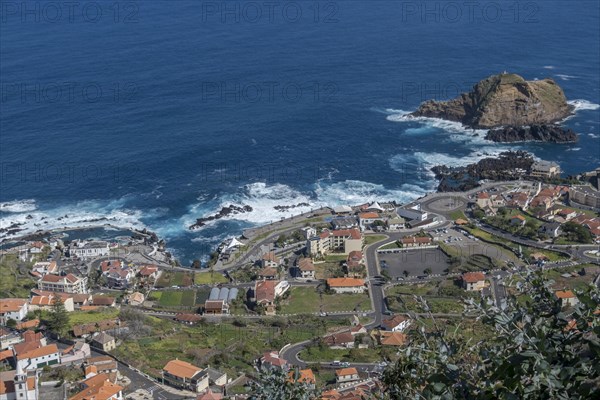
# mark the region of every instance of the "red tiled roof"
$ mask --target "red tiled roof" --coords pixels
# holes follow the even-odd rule
[[[331,231],[333,236],[342,237],[349,237],[353,239],[361,239],[362,237],[360,231],[356,228],[353,228],[349,229],[344,229]]]
[[[275,287],[279,282],[271,280],[269,281],[257,281],[255,285],[255,297],[257,303],[264,302],[270,302],[274,301],[275,297]]]
[[[27,303],[27,299],[7,298],[3,299],[0,299],[0,313],[17,312],[22,309],[25,304]]]
[[[162,370],[172,375],[183,378],[190,379],[203,370],[201,368],[187,362],[180,360],[170,360],[165,366]]]
[[[353,375],[358,374],[356,368],[352,367],[350,368],[344,368],[336,370],[335,372],[338,377],[343,376]]]
[[[363,279],[353,278],[330,278],[326,280],[329,287],[353,287],[364,286],[364,282],[365,283]]]
[[[297,265],[300,270],[303,271],[315,271],[315,267],[311,259],[309,258],[300,258]]]
[[[576,295],[570,290],[564,290],[560,291],[556,291],[555,294],[557,298],[562,299],[576,298]]]
[[[359,216],[360,219],[374,219],[379,218],[379,214],[375,212],[363,212],[365,213],[360,213]]]
[[[49,345],[40,347],[17,355],[17,360],[21,360],[25,359],[36,358],[53,354],[60,353],[56,344],[51,344]]]
[[[464,273],[462,276],[463,281],[469,283],[474,283],[485,280],[485,276],[483,273],[479,272],[467,272],[469,273]]]
[[[401,315],[395,315],[395,316],[385,319],[382,321],[382,325],[388,329],[392,329],[399,325],[403,322],[408,320],[409,319]]]

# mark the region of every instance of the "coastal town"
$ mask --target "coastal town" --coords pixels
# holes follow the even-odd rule
[[[2,275],[0,309],[0,399],[45,400],[49,399],[96,400],[149,399],[246,399],[264,371],[278,371],[320,393],[320,399],[361,399],[382,391],[381,374],[397,357],[397,352],[411,341],[411,333],[432,315],[453,328],[468,320],[463,335],[483,340],[489,333],[464,310],[466,301],[483,300],[501,306],[507,295],[527,299],[528,294],[518,292],[513,285],[527,270],[538,270],[552,280],[555,299],[566,312],[578,304],[578,291],[590,285],[600,286],[600,168],[581,175],[577,184],[559,182],[560,170],[556,164],[537,161],[522,179],[507,181],[488,181],[469,191],[432,193],[407,205],[375,199],[367,204],[326,207],[245,231],[219,245],[205,265],[179,266],[166,251],[164,243],[148,231],[133,232],[127,240],[69,240],[54,231],[2,245]]]

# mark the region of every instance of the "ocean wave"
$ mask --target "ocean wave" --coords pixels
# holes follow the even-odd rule
[[[542,67],[545,69],[549,69],[552,70],[556,68],[555,66],[551,65],[547,65]]]
[[[566,102],[571,105],[575,108],[576,113],[577,111],[586,110],[596,110],[600,108],[600,104],[593,103],[587,100],[581,99],[573,99],[575,100],[570,100]]]
[[[410,112],[402,110],[397,110],[387,109],[390,111],[396,111],[395,113],[391,113],[385,118],[389,121],[394,122],[416,122],[424,124],[430,127],[435,128],[452,133],[470,134],[472,135],[476,134],[485,136],[488,130],[482,129],[475,129],[464,126],[462,123],[439,118],[421,117],[417,117],[410,115]]]
[[[325,185],[318,183],[315,187],[315,193],[318,199],[318,203],[322,206],[353,205],[358,204],[369,203],[375,201],[395,201],[403,203],[411,201],[427,193],[428,189],[414,184],[402,184],[399,189],[388,189],[384,185],[356,180],[346,180]]]
[[[575,148],[569,148],[564,151],[579,151],[582,149],[578,147],[573,147]]]
[[[589,133],[588,136],[594,139],[596,139],[600,138],[600,135],[592,133]]]
[[[565,81],[569,81],[571,79],[575,79],[579,77],[565,74],[555,74],[555,76],[559,77],[561,80]]]
[[[20,213],[33,211],[37,209],[36,203],[34,199],[28,199],[24,200],[18,200],[0,203],[0,212],[13,213]]]
[[[0,234],[0,239],[9,239],[42,230],[51,230],[71,228],[80,228],[92,226],[110,225],[124,229],[142,229],[146,227],[142,221],[143,216],[148,216],[148,211],[143,215],[142,211],[125,207],[124,199],[105,202],[94,200],[85,201],[72,204],[67,204],[51,209],[22,212],[13,214],[0,218],[0,227],[17,227],[17,232]]]

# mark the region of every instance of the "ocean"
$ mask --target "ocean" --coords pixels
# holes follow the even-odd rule
[[[21,234],[42,229],[108,223],[121,227],[146,227],[158,233],[185,266],[196,258],[204,258],[223,239],[239,234],[243,229],[325,205],[357,204],[377,199],[407,202],[435,189],[437,183],[429,169],[436,164],[463,165],[508,149],[524,149],[543,159],[557,161],[568,175],[600,166],[600,14],[598,1],[490,1],[466,2],[432,1],[159,1],[2,1],[0,9],[0,157],[0,227],[18,226]],[[448,99],[470,89],[478,80],[507,70],[529,79],[554,78],[578,111],[563,124],[579,133],[578,144],[497,144],[484,140],[482,133],[440,120],[406,118],[406,114],[428,99]],[[252,206],[253,212],[232,216],[195,231],[187,229],[198,218],[213,214],[228,204]],[[310,204],[279,212],[275,205]]]

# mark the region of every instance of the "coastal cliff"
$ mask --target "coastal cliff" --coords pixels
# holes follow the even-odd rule
[[[551,124],[561,120],[573,113],[573,107],[567,103],[563,90],[551,79],[545,79],[537,81],[527,81],[519,75],[506,73],[491,76],[475,84],[471,91],[449,101],[426,101],[411,115],[416,116],[438,118],[460,122],[464,125],[473,128],[486,129],[509,126],[516,127]]]

